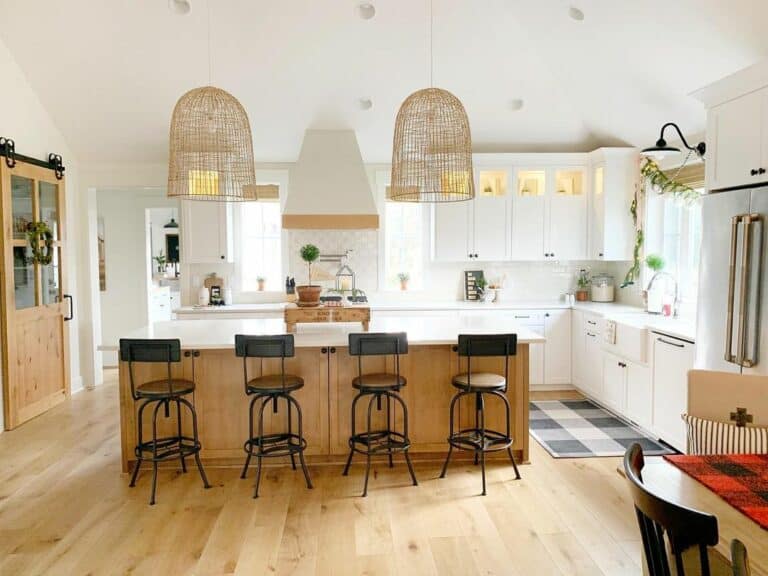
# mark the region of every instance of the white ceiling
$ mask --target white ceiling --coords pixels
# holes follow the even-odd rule
[[[568,18],[569,0],[434,0],[434,81],[464,101],[477,151],[587,150],[600,145],[649,145],[664,121],[677,121],[688,134],[704,130],[704,111],[689,92],[768,56],[768,3],[764,0],[571,0],[587,15],[581,23]],[[212,83],[238,96],[250,115],[257,161],[295,161],[305,128],[354,128],[366,162],[389,162],[395,113],[404,97],[428,84],[428,0],[372,0],[378,13],[368,22],[356,17],[357,0],[211,0]],[[0,0],[0,35],[81,161],[104,162],[163,162],[167,157],[167,131],[173,104],[184,91],[208,83],[206,0],[190,0],[193,9],[187,17],[172,14],[165,0]],[[373,110],[362,112],[357,103],[360,97],[373,98]],[[524,109],[513,113],[508,103],[515,98],[525,99]]]

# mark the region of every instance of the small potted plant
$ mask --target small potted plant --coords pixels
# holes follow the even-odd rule
[[[400,289],[405,292],[408,288],[408,282],[410,278],[408,273],[404,272],[402,272],[398,274],[398,278],[400,282]]]
[[[153,259],[157,264],[157,272],[160,274],[164,273],[167,260],[162,250],[161,249],[158,256],[153,257]]]
[[[577,284],[577,289],[575,295],[577,301],[589,301],[589,293],[590,277],[588,271],[585,269],[581,269],[578,274],[576,282]]]
[[[266,278],[262,276],[257,276],[258,291],[264,291]]]
[[[486,297],[486,289],[487,283],[484,277],[480,277],[475,280],[475,285],[478,297],[478,300],[484,302]]]
[[[298,296],[298,306],[309,307],[318,306],[320,303],[320,294],[323,287],[316,285],[312,285],[312,264],[320,257],[320,251],[318,247],[312,244],[308,244],[301,247],[300,251],[300,255],[303,261],[307,263],[308,269],[308,285],[295,286]]]

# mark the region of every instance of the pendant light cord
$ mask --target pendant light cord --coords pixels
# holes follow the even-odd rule
[[[433,0],[429,0],[429,47],[430,69],[430,88],[434,88],[433,75],[433,69],[434,65],[433,54]]]
[[[211,11],[210,9],[212,0],[207,0],[206,4],[207,14],[207,37],[208,59],[208,85],[211,86],[212,84],[212,63],[211,40]]]

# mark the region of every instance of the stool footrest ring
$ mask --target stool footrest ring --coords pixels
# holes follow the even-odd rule
[[[476,428],[471,428],[467,429],[463,429],[448,437],[449,444],[458,449],[476,451],[490,452],[495,451],[505,450],[513,444],[513,439],[502,432],[487,429],[483,431]]]
[[[306,440],[297,434],[289,433],[276,433],[253,438],[246,440],[243,447],[245,452],[250,455],[265,457],[274,457],[287,456],[301,452],[306,449],[307,445]]]
[[[185,436],[172,436],[159,438],[154,442],[150,440],[137,445],[134,451],[137,458],[143,460],[151,462],[158,462],[178,458],[182,455],[186,457],[195,454],[201,450],[201,446],[200,442],[196,442],[194,438]],[[157,450],[157,456],[154,456],[155,446]]]

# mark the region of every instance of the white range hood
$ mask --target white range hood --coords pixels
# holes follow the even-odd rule
[[[354,132],[350,130],[306,130],[298,161],[290,175],[290,186],[282,218],[283,229],[378,229],[379,219],[376,205]]]

